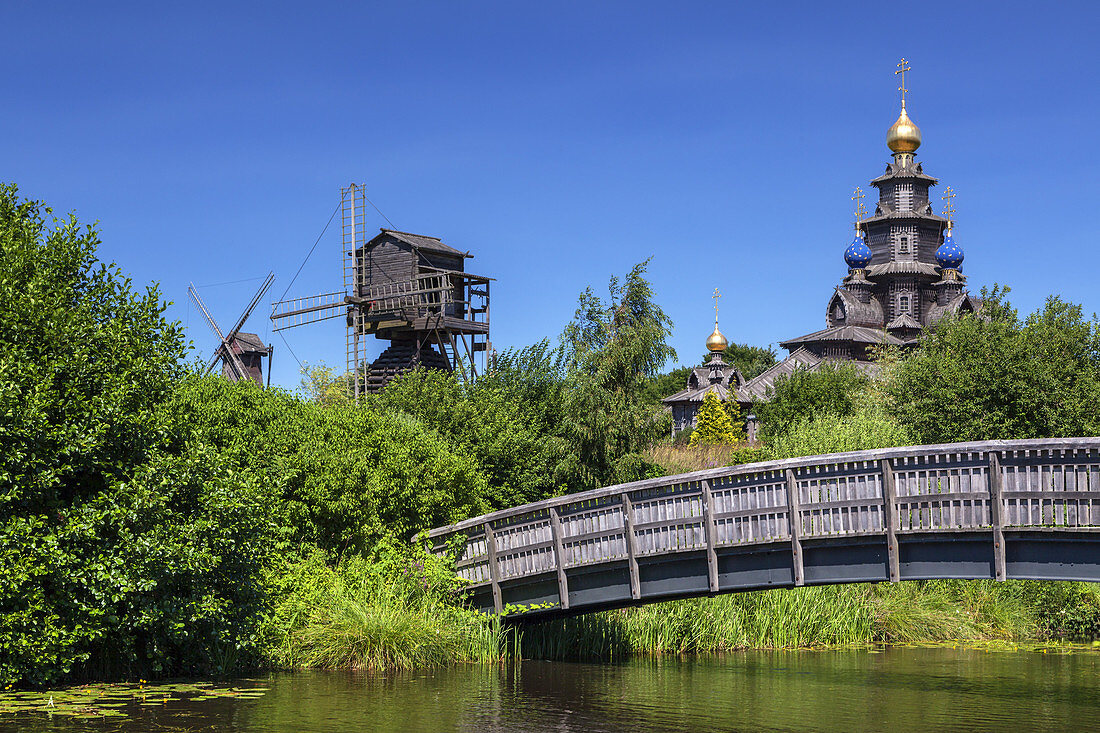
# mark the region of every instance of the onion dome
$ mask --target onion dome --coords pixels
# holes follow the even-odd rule
[[[713,353],[719,353],[724,352],[728,345],[728,341],[719,330],[716,323],[714,331],[708,338],[706,342],[706,346],[709,351]]]
[[[844,259],[849,268],[854,269],[861,269],[866,267],[871,262],[872,256],[872,252],[866,244],[863,237],[862,232],[857,232],[856,236],[844,253]]]
[[[962,249],[954,242],[950,228],[945,233],[943,242],[939,248],[935,251],[935,258],[942,269],[959,269],[964,259],[964,255]]]
[[[920,130],[914,122],[910,119],[903,105],[897,121],[888,129],[887,141],[888,147],[895,153],[912,153],[918,149],[922,141]]]

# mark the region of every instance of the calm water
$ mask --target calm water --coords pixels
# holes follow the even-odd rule
[[[384,677],[329,673],[279,674],[265,682],[271,691],[257,700],[212,700],[141,709],[129,722],[80,725],[38,716],[0,719],[0,731],[154,730],[253,731],[555,731],[857,731],[962,730],[971,731],[1100,730],[1100,654],[1055,655],[938,649],[897,649],[876,653],[864,651],[741,653],[709,658],[636,660],[620,666],[532,662],[501,669],[467,668]]]

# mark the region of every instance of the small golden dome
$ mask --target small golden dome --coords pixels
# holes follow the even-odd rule
[[[897,120],[889,129],[887,139],[888,146],[894,153],[912,153],[918,149],[922,141],[920,129],[909,117],[904,106]]]
[[[713,332],[708,338],[706,342],[707,349],[713,353],[717,353],[724,352],[728,345],[728,341],[720,331],[719,331],[717,324]]]

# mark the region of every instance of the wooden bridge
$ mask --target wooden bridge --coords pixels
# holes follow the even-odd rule
[[[488,611],[537,606],[532,616],[589,611],[677,598],[773,587],[940,578],[1100,580],[1100,438],[1084,438],[977,442],[861,451],[718,468],[602,488],[496,512],[431,531],[427,536],[435,553],[458,547],[457,572],[467,581],[474,605]]]

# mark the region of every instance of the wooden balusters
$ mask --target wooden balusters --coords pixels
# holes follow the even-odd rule
[[[490,568],[490,574],[495,611],[499,614],[503,612],[503,608],[502,597],[500,587],[500,571],[498,565],[494,533],[490,522],[483,523],[487,552]]]
[[[882,489],[884,504],[884,516],[888,553],[888,569],[889,579],[892,584],[900,581],[900,562],[897,532],[900,524],[897,504],[896,485],[891,459],[883,459],[881,463],[882,479]]]
[[[1003,479],[998,451],[990,451],[988,455],[988,480],[991,522],[993,529],[994,561],[994,576],[996,581],[1002,581],[1006,579],[1006,565],[1005,542],[1003,530],[1003,515],[1004,507],[1002,497],[1002,489]]]
[[[549,510],[550,525],[554,547],[554,554],[560,601],[560,608],[569,609],[569,594],[567,577],[564,566],[565,555],[563,546],[560,519],[557,507],[550,505]]]
[[[623,514],[625,541],[628,558],[628,570],[632,599],[640,599],[640,582],[636,552],[636,540],[634,529],[633,507],[628,492],[624,492],[621,496],[621,509]]]
[[[713,516],[714,503],[710,488],[710,482],[704,478],[701,482],[702,502],[702,511],[707,549],[708,577],[709,588],[712,593],[718,591],[718,572],[716,550],[716,528]]]
[[[804,567],[801,540],[801,513],[796,478],[793,470],[787,468],[785,472],[787,489],[789,529],[792,548],[792,562],[795,587],[804,585]]]

